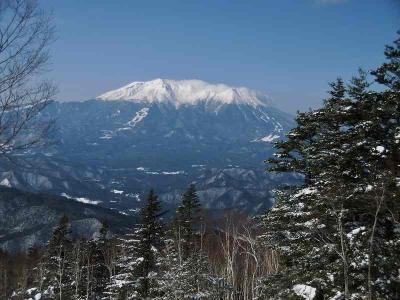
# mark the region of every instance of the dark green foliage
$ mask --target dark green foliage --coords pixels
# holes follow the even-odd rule
[[[154,275],[151,273],[156,273],[157,269],[156,262],[156,256],[159,255],[163,242],[163,225],[160,219],[162,215],[161,208],[161,203],[158,199],[158,196],[154,194],[154,190],[151,190],[147,198],[147,202],[141,211],[141,219],[140,226],[137,232],[137,235],[140,240],[137,251],[137,257],[139,258],[138,271],[139,281],[138,294],[140,299],[146,299],[154,296],[152,292],[155,284],[153,279]]]
[[[400,89],[400,37],[394,41],[394,45],[387,45],[385,51],[385,55],[388,61],[383,64],[378,69],[373,71],[372,74],[376,77],[376,81],[381,84],[388,86],[391,90],[395,91],[399,91]],[[400,34],[400,30],[398,33]]]
[[[398,270],[400,266],[400,235],[398,229],[398,219],[400,211],[399,190],[400,158],[399,150],[400,136],[400,95],[398,86],[400,71],[400,43],[398,39],[393,46],[387,47],[386,54],[389,61],[372,73],[378,83],[385,84],[389,89],[381,91],[370,90],[367,73],[362,71],[347,85],[340,79],[331,84],[330,96],[321,109],[298,114],[297,127],[288,132],[287,140],[277,143],[278,152],[276,157],[269,160],[271,171],[302,173],[305,177],[304,186],[283,190],[277,194],[277,204],[264,218],[265,233],[262,238],[269,246],[278,249],[281,254],[283,264],[280,272],[266,279],[265,295],[280,295],[287,298],[295,294],[292,287],[296,284],[308,285],[318,290],[319,297],[374,298],[394,299],[399,297]]]
[[[201,207],[194,183],[191,184],[182,196],[181,203],[176,212],[174,224],[174,228],[176,240],[179,240],[179,245],[182,256],[183,259],[187,259],[191,254],[196,251],[196,230],[199,230],[201,218]]]
[[[156,300],[179,299],[218,299],[218,281],[216,277],[211,275],[212,273],[207,258],[202,251],[201,231],[202,227],[201,205],[196,190],[195,185],[191,184],[182,196],[181,201],[172,224],[172,229],[168,233],[171,238],[166,240],[166,245],[161,256],[157,259],[161,268],[157,278],[160,293]]]
[[[147,197],[146,202],[140,212],[140,217],[139,222],[133,232],[121,239],[120,250],[120,254],[116,263],[116,270],[107,288],[108,294],[117,299],[153,299],[158,293],[158,287],[155,278],[159,270],[159,267],[156,262],[162,250],[164,242],[164,226],[161,219],[162,215],[162,207],[157,195],[151,190]]]

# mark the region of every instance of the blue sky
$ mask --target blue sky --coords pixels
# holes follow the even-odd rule
[[[358,67],[372,68],[383,62],[383,48],[385,44],[393,41],[400,26],[400,0],[270,0],[258,1],[190,0],[102,1],[88,0],[82,1],[38,0],[43,8],[53,10],[58,39],[53,46],[51,71],[48,75],[59,87],[58,99],[63,101],[88,99],[133,81],[149,80],[157,78],[180,79],[200,79],[208,81],[249,87],[266,92],[275,100],[276,106],[291,113],[318,106],[326,94],[328,83],[340,75],[346,79],[357,72]]]

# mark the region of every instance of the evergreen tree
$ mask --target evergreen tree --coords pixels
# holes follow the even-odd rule
[[[99,234],[99,238],[91,242],[92,252],[93,284],[93,293],[94,299],[103,299],[105,296],[104,292],[109,281],[110,276],[109,271],[106,265],[105,257],[105,253],[107,250],[108,244],[108,240],[107,236],[108,232],[108,224],[105,222],[103,222]]]
[[[394,45],[387,45],[385,51],[385,55],[388,61],[384,63],[377,69],[371,72],[375,77],[377,83],[387,86],[389,89],[395,93],[400,90],[400,72],[399,74],[400,66],[400,38],[398,38],[394,41]],[[398,33],[400,36],[400,31]]]
[[[156,256],[159,255],[163,245],[163,235],[164,237],[163,226],[160,219],[162,215],[161,208],[161,203],[158,198],[154,193],[152,189],[148,196],[146,205],[141,212],[141,223],[139,229],[137,230],[137,234],[140,240],[137,253],[139,262],[138,267],[138,293],[139,299],[150,299],[156,295],[157,284],[155,281],[155,276],[158,270],[156,263]]]
[[[199,228],[201,219],[201,206],[196,190],[195,185],[191,184],[182,196],[181,203],[176,212],[174,223],[175,236],[176,236],[175,240],[179,243],[178,247],[181,254],[181,258],[184,260],[188,258],[192,252],[195,252],[197,246],[196,243],[196,232]]]
[[[45,255],[43,269],[44,269],[43,276],[44,280],[39,290],[42,292],[42,299],[56,299],[63,300],[72,299],[72,288],[71,284],[73,280],[71,271],[72,267],[70,256],[71,252],[72,242],[70,234],[70,225],[67,216],[63,215],[54,231],[47,248],[47,252]]]
[[[161,300],[190,299],[219,299],[221,293],[219,285],[220,281],[216,276],[212,275],[211,268],[206,256],[198,251],[193,252],[188,258],[182,260],[176,246],[176,241],[169,239],[166,242],[167,245],[162,254],[157,259],[160,270],[156,277],[158,284],[158,296],[154,299]]]
[[[386,84],[390,89],[378,92],[369,90],[366,73],[361,71],[346,87],[341,79],[331,85],[330,97],[321,109],[299,114],[297,118],[298,126],[288,133],[287,140],[277,144],[278,150],[277,157],[269,160],[272,171],[301,173],[305,175],[304,185],[278,192],[276,206],[264,217],[265,233],[262,238],[269,246],[274,247],[281,253],[283,266],[279,273],[266,278],[265,294],[289,298],[297,296],[293,285],[307,285],[316,290],[318,298],[334,297],[347,299],[360,298],[374,299],[379,298],[399,298],[398,270],[400,258],[399,247],[400,239],[396,220],[399,213],[399,148],[400,102],[398,85],[399,79],[399,50],[400,42],[396,40],[395,47],[388,47],[386,52],[389,62],[374,72],[377,82]]]
[[[185,292],[183,285],[183,272],[181,271],[181,267],[182,261],[176,248],[174,239],[167,239],[165,242],[166,246],[162,254],[157,259],[157,263],[160,267],[160,272],[158,273],[157,280],[159,284],[159,295],[155,299],[159,300],[178,299],[183,299]]]
[[[172,230],[168,233],[171,238],[166,241],[166,247],[159,258],[158,263],[162,268],[157,277],[159,284],[160,296],[156,299],[218,299],[217,279],[211,275],[210,267],[206,256],[202,253],[200,237],[198,233],[202,226],[201,221],[201,205],[194,184],[191,184],[182,196],[181,204],[176,211],[176,215],[172,225]]]
[[[117,272],[112,278],[111,284],[108,287],[110,295],[116,299],[152,299],[158,294],[158,287],[156,279],[158,268],[156,259],[163,247],[163,239],[164,231],[161,219],[162,214],[161,207],[161,202],[151,189],[147,198],[145,206],[141,209],[140,216],[140,221],[133,233],[126,235],[121,244],[121,253],[120,258],[117,264]]]
[[[132,232],[119,239],[118,254],[115,264],[115,273],[111,275],[110,281],[106,289],[106,294],[111,299],[125,300],[126,299],[135,299],[136,281],[137,277],[136,272],[139,261],[137,259],[137,249],[139,241],[135,232]]]

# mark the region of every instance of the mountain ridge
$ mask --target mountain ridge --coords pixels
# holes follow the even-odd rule
[[[293,125],[293,117],[270,105],[268,96],[246,89],[242,90],[224,85],[211,85],[202,81],[185,81],[173,86],[177,81],[160,80],[150,83],[150,89],[129,90],[123,89],[118,100],[113,91],[106,97],[79,102],[53,102],[40,114],[43,118],[56,120],[55,138],[60,141],[41,151],[29,150],[18,157],[29,163],[18,169],[10,163],[0,164],[0,186],[14,187],[28,192],[52,194],[60,202],[83,202],[114,210],[123,215],[135,218],[149,190],[153,188],[161,200],[165,209],[173,212],[179,203],[182,194],[189,184],[195,183],[202,207],[217,214],[227,210],[235,210],[255,214],[270,208],[274,201],[273,191],[277,186],[298,180],[292,176],[283,176],[266,172],[264,160],[274,153],[273,142],[283,137]],[[31,239],[39,242],[44,240],[40,229]],[[98,228],[99,222],[89,217],[91,226]],[[7,247],[12,248],[16,240],[9,238]],[[51,211],[47,211],[45,218],[55,214]],[[146,91],[147,99],[138,91]]]
[[[109,101],[116,100],[121,100],[137,102],[146,102],[150,103],[159,102],[167,102],[172,103],[177,107],[184,105],[194,105],[200,102],[209,102],[219,104],[244,104],[254,106],[271,106],[271,98],[264,93],[244,87],[235,87],[220,83],[214,84],[204,81],[196,79],[186,80],[178,80],[162,79],[158,79],[147,81],[135,81],[117,89],[106,92],[96,97],[97,100]]]
[[[34,193],[7,187],[0,187],[0,249],[7,250],[12,252],[17,251],[26,250],[31,247],[45,245],[49,239],[54,228],[57,224],[62,215],[66,215],[70,221],[72,234],[77,237],[93,238],[97,237],[103,221],[107,223],[112,233],[120,233],[125,232],[135,224],[135,218],[126,216],[116,211],[99,206],[80,202],[63,197],[44,193]]]

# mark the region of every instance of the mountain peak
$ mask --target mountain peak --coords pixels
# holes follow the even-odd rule
[[[133,82],[118,89],[107,92],[97,97],[96,99],[103,100],[122,100],[136,102],[168,102],[172,103],[176,106],[185,105],[193,105],[199,102],[215,102],[219,104],[244,104],[254,106],[268,106],[270,103],[270,98],[266,95],[258,91],[249,89],[245,87],[235,87],[224,84],[213,84],[199,80],[177,80],[161,79],[159,78],[151,81],[139,81]]]

